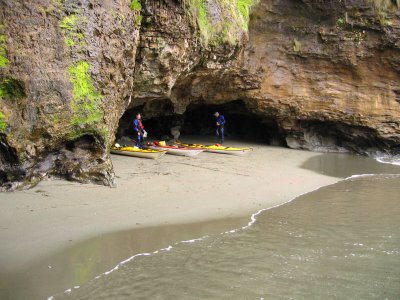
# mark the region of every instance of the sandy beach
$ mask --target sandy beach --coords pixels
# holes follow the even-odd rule
[[[240,143],[244,146],[251,146],[255,149],[246,157],[204,153],[192,158],[167,155],[158,160],[150,160],[113,155],[112,158],[117,178],[117,188],[81,184],[58,180],[43,181],[36,187],[30,190],[0,194],[0,231],[0,269],[6,272],[16,270],[42,258],[84,240],[104,234],[123,230],[166,225],[181,224],[240,217],[248,218],[253,212],[289,201],[299,195],[334,182],[339,178],[325,176],[300,167],[306,160],[322,154],[261,145]]]
[[[113,267],[120,262],[137,253],[151,252],[181,241],[219,233],[247,225],[253,213],[288,202],[300,195],[336,182],[347,175],[329,172],[325,175],[322,169],[333,170],[338,161],[327,160],[324,154],[242,142],[231,142],[236,146],[252,147],[253,151],[246,157],[208,153],[202,153],[194,157],[166,155],[158,160],[152,160],[112,155],[115,170],[117,187],[113,188],[89,184],[82,184],[53,179],[42,182],[33,189],[0,194],[0,295],[6,299],[42,299],[60,292],[74,285],[81,285]]]

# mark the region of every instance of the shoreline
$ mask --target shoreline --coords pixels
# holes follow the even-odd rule
[[[258,213],[286,204],[305,194],[335,183],[355,174],[372,173],[400,173],[398,166],[383,164],[367,157],[360,157],[347,154],[319,153],[256,144],[235,142],[235,146],[251,146],[255,150],[248,156],[244,157],[207,153],[191,158],[166,155],[158,161],[112,155],[118,185],[116,189],[90,184],[86,185],[59,180],[44,181],[31,190],[2,194],[0,201],[0,240],[0,295],[6,299],[41,299],[46,296],[57,294],[68,288],[80,285],[113,268],[128,258],[140,253],[151,253],[179,242],[247,227]]]
[[[0,202],[2,208],[0,215],[1,238],[4,242],[0,247],[0,266],[3,272],[14,271],[62,249],[91,238],[108,233],[139,228],[193,223],[250,216],[253,212],[287,202],[302,194],[331,183],[338,181],[338,177],[324,175],[299,167],[311,158],[324,154],[318,153],[246,143],[234,143],[239,146],[253,146],[255,151],[246,157],[238,157],[227,155],[207,153],[191,158],[168,155],[156,161],[129,157],[112,155],[117,181],[117,189],[89,184],[81,184],[58,180],[46,180],[31,190],[2,194]]]
[[[253,147],[254,151],[245,157],[208,153],[203,153],[194,157],[183,157],[167,155],[158,160],[152,160],[112,155],[117,184],[116,189],[90,184],[82,184],[55,179],[43,181],[33,189],[1,194],[0,201],[0,275],[0,297],[7,299],[41,299],[81,285],[110,270],[136,254],[154,252],[179,242],[238,229],[245,227],[258,212],[268,210],[288,203],[302,195],[342,180],[352,174],[361,173],[366,170],[376,173],[399,171],[398,167],[380,163],[365,157],[359,157],[347,154],[321,153],[277,147],[251,143],[231,142],[234,146]]]

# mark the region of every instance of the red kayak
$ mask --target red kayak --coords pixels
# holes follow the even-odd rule
[[[197,155],[205,150],[206,149],[184,147],[173,145],[160,145],[158,141],[153,143],[149,144],[148,143],[147,148],[155,150],[162,150],[167,151],[167,154],[177,155],[180,156],[193,156]]]

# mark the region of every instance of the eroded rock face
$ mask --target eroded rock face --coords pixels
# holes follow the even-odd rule
[[[144,24],[141,30],[141,53],[135,76],[135,97],[130,106],[144,105],[144,114],[151,118],[161,114],[183,114],[189,105],[197,104],[212,105],[241,100],[245,102],[248,112],[278,124],[279,132],[289,147],[321,151],[350,151],[365,154],[384,152],[396,153],[400,151],[399,94],[399,45],[399,8],[391,1],[321,1],[263,0],[253,10],[248,37],[235,45],[221,45],[217,47],[200,47],[193,38],[190,27],[179,25],[179,30],[168,31],[172,26],[156,17],[161,16],[169,20],[184,19],[183,12],[177,17],[166,4],[149,12],[149,22]]]
[[[387,8],[383,9],[372,1],[353,1],[339,2],[320,1],[316,3],[312,1],[262,1],[254,12],[250,33],[250,41],[247,47],[245,68],[252,73],[258,73],[261,80],[260,88],[246,95],[258,104],[258,110],[275,109],[278,122],[286,137],[288,146],[293,148],[347,150],[363,153],[370,151],[399,151],[400,134],[398,90],[400,83],[400,25],[399,18],[400,12],[396,5],[387,0]]]
[[[172,91],[180,82],[183,89],[186,78],[196,73],[196,68],[211,73],[229,73],[231,66],[237,65],[237,57],[246,38],[245,29],[233,27],[235,43],[211,46],[206,42],[200,40],[195,16],[188,11],[196,7],[194,3],[186,5],[186,1],[158,0],[135,1],[55,0],[43,0],[25,4],[19,1],[3,0],[1,4],[1,32],[5,51],[0,49],[7,62],[1,65],[1,110],[0,121],[1,161],[0,184],[6,189],[33,185],[46,175],[56,175],[84,182],[92,181],[113,186],[114,175],[109,155],[109,148],[113,141],[120,117],[126,109],[144,103],[149,115],[157,116],[165,112],[164,99],[174,104],[172,113],[184,111],[186,104],[181,97],[172,97]],[[222,19],[227,13],[222,10],[218,0],[209,1],[209,7],[215,10],[212,19]]]
[[[227,1],[209,0],[204,8],[208,11],[209,25],[200,24],[195,14],[194,0],[145,0],[139,1],[89,0],[39,0],[29,4],[22,1],[0,0],[0,184],[6,189],[32,185],[48,174],[85,182],[89,181],[112,185],[114,178],[109,152],[121,117],[125,111],[139,106],[146,118],[181,116],[192,105],[217,105],[239,100],[246,108],[243,113],[254,115],[279,133],[271,134],[291,148],[330,151],[354,151],[360,153],[379,151],[395,153],[399,151],[400,137],[400,35],[399,10],[394,1],[355,0],[351,1],[321,1],[261,0],[253,10],[248,33],[245,27],[228,25],[225,21],[234,16],[224,11]],[[221,30],[205,39],[207,25]]]
[[[247,33],[243,30],[236,33],[236,39],[234,43],[223,42],[219,44],[206,44],[197,30],[196,20],[188,12],[189,8],[184,5],[185,1],[164,1],[150,0],[142,2],[143,7],[142,12],[143,18],[140,35],[140,41],[137,54],[133,93],[133,100],[129,107],[138,106],[145,103],[144,112],[147,117],[154,117],[166,112],[163,108],[163,101],[173,104],[173,110],[167,113],[183,114],[188,104],[200,101],[216,101],[218,98],[207,93],[219,93],[219,89],[232,85],[232,80],[241,85],[233,89],[236,91],[241,88],[245,89],[249,86],[253,86],[257,84],[250,79],[243,83],[245,71],[241,67],[241,59],[247,39]],[[210,12],[210,23],[220,19],[222,6],[218,6],[219,0],[208,1],[208,8]],[[230,81],[228,86],[224,81]]]
[[[114,176],[108,150],[111,137],[116,129],[120,117],[128,103],[133,81],[133,74],[138,36],[138,30],[135,19],[139,13],[131,10],[128,1],[63,1],[43,0],[34,2],[2,0],[0,12],[1,33],[6,51],[7,61],[0,69],[2,127],[0,132],[1,154],[0,183],[4,189],[12,189],[21,186],[34,184],[43,177],[51,174],[87,182],[91,181],[108,185],[113,184]]]

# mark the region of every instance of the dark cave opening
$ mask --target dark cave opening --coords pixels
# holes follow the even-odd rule
[[[116,139],[117,141],[125,137],[134,137],[133,121],[134,121],[136,113],[140,113],[143,109],[143,105],[140,106],[137,106],[126,110],[125,112],[120,119],[119,122],[118,128],[116,134]]]
[[[13,181],[22,179],[26,174],[24,170],[18,166],[19,161],[15,149],[9,145],[4,135],[0,133],[0,187],[4,186],[8,183],[12,183]]]
[[[96,153],[94,152],[99,152],[103,151],[101,146],[104,142],[99,142],[99,137],[94,135],[88,134],[86,134],[74,140],[68,141],[65,144],[64,148],[68,151],[73,152],[79,149],[86,151]]]
[[[274,117],[267,118],[267,117],[258,115],[250,111],[242,100],[238,100],[218,105],[195,104],[189,105],[184,115],[184,121],[182,130],[182,134],[187,135],[215,136],[215,120],[214,113],[218,112],[224,116],[226,121],[225,128],[225,135],[228,142],[231,139],[247,141],[264,143],[272,145],[286,146],[285,138],[281,133],[278,125]]]
[[[173,138],[171,134],[171,128],[177,126],[181,126],[183,118],[182,115],[163,115],[155,117],[150,117],[146,116],[146,113],[141,113],[142,117],[142,122],[151,139],[162,140],[169,140]],[[120,121],[116,136],[116,142],[122,141],[122,143],[127,145],[135,139],[136,133],[133,128],[133,122],[137,113],[141,112],[140,107],[135,107],[126,111]]]
[[[0,135],[0,166],[7,164],[15,164],[19,161],[18,160],[15,149],[9,146],[9,144],[8,144],[5,136],[1,134]]]
[[[217,142],[215,120],[214,114],[216,110],[226,118],[225,133],[225,144],[229,145],[230,141],[244,141],[260,143],[269,145],[325,152],[344,152],[348,151],[362,154],[384,148],[388,148],[398,152],[398,144],[394,141],[382,141],[374,130],[366,127],[352,125],[341,122],[333,122],[317,120],[300,120],[294,130],[290,133],[282,131],[274,114],[257,114],[250,110],[242,99],[221,104],[210,104],[200,103],[190,104],[182,115],[174,113],[173,104],[167,99],[162,100],[154,100],[143,105],[129,108],[120,119],[119,126],[116,137],[116,142],[125,145],[134,145],[136,134],[133,128],[133,121],[137,112],[141,112],[145,128],[149,135],[147,140],[172,140],[177,137],[173,134],[179,132],[178,140],[185,141],[185,136],[197,137],[204,137],[211,143]],[[360,152],[360,146],[366,150]]]
[[[192,104],[188,106],[184,114],[180,115],[173,113],[173,107],[170,101],[164,100],[162,106],[159,102],[152,104],[148,104],[129,108],[120,119],[119,126],[116,136],[116,141],[123,144],[127,145],[132,143],[136,136],[133,126],[133,122],[138,111],[142,114],[143,124],[151,139],[155,139],[170,140],[174,138],[173,131],[179,130],[180,134],[180,139],[185,136],[209,136],[211,139],[215,137],[215,118],[213,114],[217,111],[224,116],[226,120],[225,133],[227,143],[229,143],[229,139],[263,143],[278,146],[287,146],[284,136],[281,132],[274,116],[268,117],[258,115],[250,111],[242,100],[238,100],[218,105],[202,104]]]
[[[173,138],[171,134],[171,128],[175,126],[181,126],[183,118],[182,115],[173,114],[173,108],[172,103],[168,100],[154,100],[143,105],[132,107],[126,110],[122,117],[120,119],[118,129],[116,135],[116,141],[121,144],[128,145],[132,145],[136,135],[133,127],[133,123],[137,113],[140,113],[142,117],[142,122],[149,135],[149,139],[163,139],[168,140]]]

